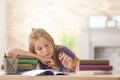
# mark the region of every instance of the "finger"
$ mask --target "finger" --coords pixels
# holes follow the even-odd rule
[[[72,60],[72,58],[68,57],[66,58],[66,62],[71,62]]]
[[[48,63],[47,65],[50,67],[55,66],[55,64],[53,63]]]
[[[63,52],[62,56],[61,54],[62,59],[66,59],[64,60],[69,59],[67,60],[71,59],[72,61],[72,58],[68,56],[68,55]]]
[[[66,63],[64,64],[68,63],[72,63],[73,61],[74,60],[70,57],[66,55],[63,60],[62,63]]]
[[[62,58],[61,62],[65,65],[69,62],[71,61],[68,61],[72,59],[67,55],[65,53],[61,56]]]
[[[55,63],[53,59],[51,57],[51,59],[48,63],[48,64],[50,67],[55,65]]]
[[[62,61],[66,55],[62,52],[61,54],[63,54],[59,56],[60,61]]]
[[[65,64],[68,57],[69,56],[65,55],[64,56],[62,60],[62,63]]]
[[[59,57],[61,57],[63,53],[62,51],[59,55]]]
[[[47,64],[51,63],[52,59],[52,58],[47,59],[49,58],[45,58],[41,60],[42,63],[46,65],[49,65]]]

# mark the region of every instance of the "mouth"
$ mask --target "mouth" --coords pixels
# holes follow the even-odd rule
[[[47,59],[54,58],[49,55],[45,55],[44,57],[43,55],[43,58]]]

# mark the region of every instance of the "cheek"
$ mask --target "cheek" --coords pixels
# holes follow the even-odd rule
[[[35,50],[35,54],[40,55],[42,55],[39,50]]]
[[[54,52],[54,49],[51,49],[50,52],[52,56]]]
[[[42,57],[44,57],[44,56],[41,52],[37,51],[36,54]]]

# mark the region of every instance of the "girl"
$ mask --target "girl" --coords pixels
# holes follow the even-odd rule
[[[53,69],[63,71],[65,72],[66,71],[68,72],[75,71],[78,65],[79,60],[78,59],[73,52],[66,47],[61,45],[55,45],[53,38],[49,35],[50,34],[43,29],[41,28],[34,29],[36,28],[32,29],[32,31],[29,36],[29,51],[27,51],[20,49],[9,49],[7,52],[7,54],[11,56],[12,55],[14,54],[12,53],[17,53],[18,55],[31,56],[37,59],[38,59],[39,64],[37,65],[37,69]]]

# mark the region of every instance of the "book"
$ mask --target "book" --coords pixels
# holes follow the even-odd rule
[[[18,62],[18,64],[28,64],[37,65],[38,64],[38,60],[34,59],[19,59]]]
[[[18,70],[29,70],[36,69],[37,65],[27,64],[18,64],[17,67]]]
[[[17,74],[21,74],[27,71],[31,71],[29,70],[17,70]]]
[[[96,75],[108,74],[112,74],[112,70],[86,70],[82,71],[76,71],[76,74],[84,74],[82,75],[86,74],[87,76],[87,74]]]
[[[47,75],[67,75],[65,73],[60,71],[48,69],[44,70],[33,70],[27,71],[21,74],[21,75],[28,76],[34,76]]]
[[[36,59],[31,58],[33,59],[30,58],[28,59],[29,58],[26,59],[24,58],[18,58],[18,64],[30,64],[37,65],[38,64],[38,60]],[[9,56],[8,56],[7,58],[13,58]]]
[[[80,65],[79,68],[81,70],[112,70],[113,69],[112,65]]]
[[[27,64],[17,64],[17,70],[29,70],[36,69],[37,65]],[[4,70],[4,65],[1,65],[1,70]]]
[[[103,60],[93,59],[95,60],[87,59],[80,59],[80,65],[109,65],[109,60]]]

